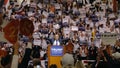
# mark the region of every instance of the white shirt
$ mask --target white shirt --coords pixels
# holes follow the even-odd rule
[[[33,16],[34,14],[34,13],[30,11],[31,12],[27,12],[28,16]]]
[[[46,52],[42,50],[41,52],[40,50],[40,57],[43,57]]]
[[[79,34],[79,40],[81,41],[85,41],[87,39],[86,34],[87,33],[83,32]],[[80,35],[83,34],[83,36]]]
[[[73,46],[74,44],[74,52],[79,48],[79,44],[75,44],[74,42]]]
[[[100,20],[99,23],[100,24],[106,25],[107,18],[103,18],[103,20]]]
[[[40,8],[42,8],[42,4],[40,2],[37,6]]]
[[[55,9],[60,9],[60,4],[56,3],[58,4],[55,4]]]
[[[81,18],[85,18],[86,16],[86,11],[84,7],[79,9],[81,15],[80,16]]]
[[[115,18],[115,16],[112,12],[112,14],[109,14],[108,16],[111,20],[111,18]]]
[[[32,38],[40,38],[41,34],[40,32],[36,32],[35,33],[34,32],[32,36],[34,37]]]
[[[81,57],[86,57],[87,55],[85,53],[85,49],[80,48],[81,53]]]
[[[76,21],[72,20],[70,20],[70,23],[74,25],[75,26],[76,25]]]
[[[112,20],[110,20],[110,26],[113,26],[114,25],[114,21]]]
[[[32,49],[32,43],[30,42],[28,42],[28,44],[26,48],[28,48]]]
[[[32,2],[34,3],[30,3],[30,7],[32,7],[36,8],[36,3]]]
[[[46,17],[48,17],[49,13],[45,11],[44,10],[42,14]]]
[[[90,27],[93,27],[94,26],[93,22],[90,22]]]
[[[102,40],[100,39],[96,39],[95,42],[96,47],[100,48],[101,46],[101,44]]]
[[[50,39],[53,39],[54,37],[54,32],[51,32],[49,36]]]
[[[105,31],[106,32],[111,32],[110,27],[106,26]]]
[[[36,22],[33,23],[34,27],[34,31],[37,31],[39,28],[40,23],[38,22],[34,23]]]
[[[70,37],[70,28],[63,28],[63,32],[65,37]]]
[[[85,41],[86,39],[86,37],[85,36],[81,36],[79,37],[80,41]]]
[[[54,47],[55,46],[60,46],[60,42],[56,40],[53,42]]]
[[[8,18],[10,19],[12,11],[12,9],[6,11],[8,11]]]
[[[69,21],[69,19],[67,18],[63,18],[62,23],[68,23]]]
[[[100,18],[103,19],[105,15],[105,12],[103,11],[104,12],[100,11],[99,14],[100,14]]]
[[[106,8],[106,4],[105,3],[101,3],[103,4],[100,4],[101,10],[102,8],[105,13]]]
[[[100,33],[104,33],[105,29],[100,27],[99,30]]]
[[[45,17],[43,20],[42,18],[42,23],[47,23],[47,19]]]
[[[47,45],[48,47],[46,40],[44,39],[40,42],[43,42],[41,44],[43,49],[47,49]]]
[[[41,46],[41,40],[34,39],[33,43],[34,45]]]

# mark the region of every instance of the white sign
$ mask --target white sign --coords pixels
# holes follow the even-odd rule
[[[41,44],[41,40],[35,40],[34,39],[33,44],[36,45],[40,46]]]
[[[42,19],[42,23],[47,23],[47,20],[46,19]]]
[[[120,34],[112,33],[103,33],[102,32],[101,37],[103,44],[107,45],[110,44],[115,44],[117,39],[118,39],[119,35]]]
[[[38,33],[34,33],[33,36],[33,38],[40,38],[40,34]]]
[[[71,26],[71,30],[74,31],[78,31],[78,27],[76,26]]]
[[[28,16],[33,16],[35,14],[32,12],[28,12]]]

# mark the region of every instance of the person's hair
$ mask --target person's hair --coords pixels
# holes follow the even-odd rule
[[[49,68],[57,68],[57,65],[55,64],[51,64]]]
[[[71,53],[73,51],[74,47],[73,43],[71,42],[73,41],[69,41],[67,45],[65,46],[66,52],[67,53]]]

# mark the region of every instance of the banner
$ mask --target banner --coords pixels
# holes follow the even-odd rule
[[[34,31],[34,27],[32,21],[26,18],[24,20],[23,18],[20,22],[20,33],[26,36],[32,35],[33,31]]]
[[[117,39],[118,39],[119,35],[120,34],[112,33],[102,33],[100,37],[101,37],[103,44],[107,45],[110,44],[115,44]]]
[[[74,31],[78,31],[78,27],[76,26],[71,26],[71,30]]]
[[[61,46],[52,46],[51,49],[51,56],[63,56],[63,47]]]
[[[14,44],[17,42],[18,31],[19,21],[17,20],[12,20],[11,22],[7,24],[8,25],[3,28],[4,33],[4,37],[11,43]]]

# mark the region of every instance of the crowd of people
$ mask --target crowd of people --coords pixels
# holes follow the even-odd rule
[[[119,38],[116,39],[117,43],[112,46],[110,45],[112,44],[105,45],[102,43],[101,34],[104,33],[112,33],[119,34],[120,32],[120,12],[115,12],[113,11],[112,2],[108,1],[105,2],[97,0],[96,1],[92,0],[82,0],[49,0],[39,0],[37,3],[32,0],[28,4],[27,0],[23,0],[23,2],[19,5],[17,1],[17,0],[13,1],[11,1],[8,7],[3,6],[2,8],[3,18],[4,20],[9,21],[16,19],[21,20],[25,18],[26,18],[32,21],[34,26],[34,32],[31,39],[25,35],[19,34],[19,63],[18,68],[32,68],[32,66],[40,66],[44,68],[47,68],[47,60],[48,62],[47,50],[48,46],[52,45],[53,46],[66,46],[71,42],[73,46],[73,50],[71,52],[67,51],[63,57],[61,61],[61,63],[63,67],[67,65],[73,66],[77,66],[77,62],[83,60],[95,60],[95,62],[93,63],[88,63],[89,66],[90,64],[92,68],[110,68],[114,66],[117,66],[113,68],[119,68],[119,63],[120,61],[117,61],[115,57],[113,57],[116,53],[120,54],[120,47]],[[117,59],[120,59],[120,56],[117,56]],[[101,63],[100,59],[101,60],[103,61]],[[77,67],[80,68],[80,66]],[[1,50],[1,45],[0,48]],[[101,65],[104,64],[106,65]]]

